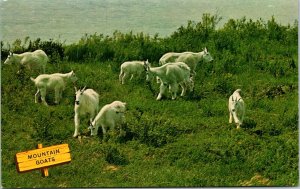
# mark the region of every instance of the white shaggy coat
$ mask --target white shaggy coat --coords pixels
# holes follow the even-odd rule
[[[176,53],[172,52],[164,54],[160,59],[159,62],[160,65],[163,65],[167,63],[174,62],[183,62],[187,64],[190,67],[192,76],[193,75],[194,77],[196,74],[195,70],[198,63],[199,62],[203,59],[205,62],[209,62],[213,60],[213,59],[209,52],[208,53],[206,46],[203,50],[203,51],[196,53],[192,52],[188,52]]]
[[[114,129],[116,125],[117,125],[121,124],[125,122],[125,115],[126,107],[126,103],[119,101],[115,101],[113,102],[102,107],[102,108],[95,118],[92,122],[91,127],[91,135],[93,136],[97,135],[99,126],[103,127],[102,128],[104,138],[107,132],[107,129]]]
[[[80,119],[86,116],[89,116],[90,122],[91,124],[95,116],[99,110],[99,94],[95,91],[92,89],[85,89],[85,86],[83,89],[79,90],[78,91],[75,87],[75,94],[76,96],[74,108],[75,115],[74,116],[75,129],[73,137],[77,137],[79,135]]]
[[[162,66],[153,68],[151,67],[145,61],[145,65],[147,72],[147,81],[148,81],[154,76],[155,76],[161,79],[160,91],[156,99],[157,100],[161,100],[161,99],[166,92],[168,85],[170,93],[171,91],[172,99],[176,99],[179,85],[182,87],[182,91],[181,96],[184,96],[188,87],[192,92],[193,86],[193,82],[191,78],[190,77],[190,69],[186,64],[182,62],[170,63],[165,64]]]
[[[19,66],[19,73],[22,68],[25,68],[32,71],[34,70],[38,70],[40,74],[41,73],[45,73],[46,66],[49,59],[45,52],[42,50],[37,50],[33,52],[26,52],[21,54],[11,53],[11,51],[4,63],[8,65],[15,64]]]
[[[190,68],[191,69],[191,73],[194,77],[196,74],[195,70],[197,65],[202,59],[206,62],[209,62],[213,60],[213,59],[210,54],[207,50],[206,47],[203,51],[196,53],[184,53],[176,59],[176,62],[183,62],[187,64]]]
[[[74,83],[77,79],[76,75],[72,70],[71,72],[63,74],[59,73],[49,74],[42,74],[35,78],[35,79],[31,77],[31,79],[34,83],[37,88],[37,91],[35,95],[35,103],[38,103],[40,96],[44,105],[48,106],[47,102],[46,101],[46,94],[48,90],[54,90],[55,92],[55,103],[58,105],[62,97],[62,93],[65,89],[67,82],[71,81],[72,82]]]
[[[130,76],[130,79],[131,81],[134,76],[136,77],[140,77],[145,71],[144,65],[144,61],[130,61],[122,63],[120,71],[119,78],[120,83],[125,84],[125,82]]]
[[[245,111],[245,105],[243,100],[240,94],[241,90],[242,89],[237,89],[229,98],[228,106],[229,112],[229,123],[232,123],[232,118],[233,118],[236,125],[237,125],[237,129],[239,129],[243,122]]]

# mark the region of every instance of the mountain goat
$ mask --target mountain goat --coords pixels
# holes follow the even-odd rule
[[[92,136],[97,135],[99,126],[103,127],[102,128],[104,138],[108,129],[114,129],[116,125],[121,124],[125,122],[125,115],[126,107],[126,103],[119,101],[115,101],[111,103],[104,106],[100,111],[92,122],[90,127]]]
[[[176,61],[179,62],[183,62],[185,63],[189,66],[191,70],[191,73],[194,77],[196,74],[195,70],[198,63],[199,62],[203,59],[205,62],[209,62],[213,60],[213,59],[209,52],[208,53],[206,46],[203,51],[196,53],[184,53],[177,58]]]
[[[55,103],[58,105],[62,97],[62,93],[65,88],[66,84],[70,81],[74,83],[77,79],[76,75],[72,70],[71,72],[63,74],[59,73],[49,74],[42,74],[35,78],[35,79],[31,77],[31,79],[35,84],[36,88],[37,86],[37,91],[35,95],[35,103],[38,103],[39,99],[40,96],[42,101],[46,106],[48,105],[45,98],[46,98],[46,91],[49,90],[54,90],[55,92]]]
[[[196,74],[195,70],[198,62],[199,62],[203,59],[204,61],[209,62],[213,60],[213,59],[209,52],[208,53],[206,46],[203,51],[197,53],[191,52],[173,53],[167,53],[160,58],[159,62],[161,65],[172,62],[183,62],[187,64],[190,67],[192,76],[193,75],[194,77]]]
[[[144,62],[145,61],[130,61],[122,63],[121,68],[121,70],[119,76],[119,80],[123,85],[125,82],[125,80],[129,77],[130,77],[130,81],[133,77],[133,76],[137,76],[139,77],[144,71],[145,73]]]
[[[239,129],[243,122],[245,111],[245,105],[243,100],[240,94],[241,90],[242,89],[237,89],[229,98],[228,109],[229,107],[229,123],[232,123],[232,118],[234,118],[234,121],[237,126],[237,129]]]
[[[73,137],[77,137],[79,134],[80,118],[88,115],[90,119],[90,122],[91,124],[95,116],[99,110],[99,94],[92,89],[85,89],[85,86],[83,89],[79,90],[75,87],[75,93],[76,97],[75,101],[74,110],[75,114],[74,119],[75,125],[75,129]]]
[[[190,69],[186,64],[182,62],[170,63],[165,64],[162,66],[154,68],[150,67],[151,66],[147,63],[149,62],[147,60],[144,64],[145,66],[147,75],[146,80],[148,81],[154,76],[155,76],[161,79],[160,91],[156,99],[156,100],[160,100],[165,93],[168,86],[169,86],[169,90],[171,93],[173,101],[177,96],[178,86],[179,84],[182,88],[181,96],[184,96],[186,92],[187,88],[193,89],[193,82],[191,78],[190,77]]]
[[[49,60],[48,56],[46,54],[43,50],[37,50],[33,52],[27,52],[20,54],[18,54],[10,52],[7,58],[4,63],[5,64],[9,65],[13,64],[17,64],[19,66],[19,70],[18,73],[22,70],[21,69],[25,68],[32,71],[35,70],[39,70],[40,73],[45,73],[46,65]]]

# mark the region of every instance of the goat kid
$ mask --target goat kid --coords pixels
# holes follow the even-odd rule
[[[37,91],[35,95],[35,103],[38,103],[40,96],[44,105],[48,106],[47,102],[46,101],[46,92],[49,90],[54,90],[55,92],[55,103],[58,105],[62,97],[62,93],[65,89],[66,85],[69,81],[74,83],[77,79],[76,75],[72,70],[71,72],[63,74],[62,73],[46,74],[42,74],[35,78],[35,79],[31,77],[30,79],[32,80],[37,88]]]
[[[93,136],[97,135],[99,126],[101,125],[104,138],[106,138],[107,129],[113,129],[118,125],[125,123],[125,119],[126,103],[124,102],[119,101],[115,101],[113,102],[102,107],[102,108],[95,118],[92,122],[90,126],[91,131],[91,135]],[[121,126],[120,133],[122,132],[122,128]]]

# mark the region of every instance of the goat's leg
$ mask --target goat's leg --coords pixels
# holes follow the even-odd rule
[[[233,113],[229,112],[229,123],[232,123],[232,114]]]
[[[104,125],[102,125],[103,141],[107,141],[108,138],[107,133],[106,126]],[[97,130],[98,132],[98,129]]]
[[[77,137],[79,135],[79,131],[80,121],[79,117],[76,113],[74,117],[75,129],[73,137]]]
[[[130,81],[131,81],[134,76],[134,74],[131,74]]]
[[[240,115],[237,123],[236,122],[237,128],[238,130],[242,124],[243,120],[243,115]]]
[[[178,84],[176,83],[174,83],[170,85],[170,91],[172,95],[172,100],[175,100],[177,96],[178,86]]]
[[[41,88],[40,91],[42,103],[47,106],[48,106],[47,102],[46,101],[46,88]]]
[[[60,93],[60,90],[59,89],[55,89],[55,104],[59,104],[60,100],[60,95],[61,97]]]
[[[129,74],[125,73],[124,74],[122,78],[122,84],[125,84],[125,79],[126,81],[129,76]]]
[[[40,96],[40,90],[38,89],[35,95],[35,103],[38,103]]]
[[[233,112],[233,116],[236,126],[237,124],[237,129],[239,129],[241,124],[241,123],[237,116],[236,112]]]
[[[184,82],[183,81],[180,85],[182,89],[181,96],[184,96],[186,93],[187,84]]]
[[[193,77],[190,77],[188,82],[188,86],[191,92],[195,91],[194,90],[194,81]]]
[[[103,124],[102,127],[103,136],[105,136],[107,132],[106,129],[106,128]],[[98,132],[98,129],[97,130]]]
[[[156,99],[157,100],[161,100],[162,97],[165,93],[167,88],[167,84],[165,84],[161,82],[160,89],[160,91]]]

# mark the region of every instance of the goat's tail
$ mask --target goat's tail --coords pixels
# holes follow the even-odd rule
[[[241,89],[238,89],[234,91],[240,93],[241,91]]]
[[[30,78],[34,83],[35,81],[35,79],[31,77]]]

